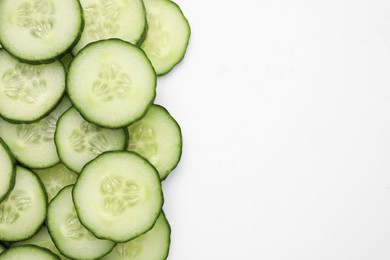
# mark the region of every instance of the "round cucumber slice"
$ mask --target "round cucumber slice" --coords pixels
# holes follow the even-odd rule
[[[118,242],[126,242],[146,232],[152,228],[158,217],[161,211],[163,200],[163,196],[160,179],[155,168],[139,155],[135,153],[124,151],[108,152],[101,155],[84,167],[75,185],[73,192],[73,198],[78,216],[81,223],[97,237],[107,239]]]
[[[78,219],[72,200],[72,193],[73,185],[66,187],[58,193],[58,194],[49,205],[48,212],[47,226],[54,243],[61,253],[67,257],[79,259],[97,259],[109,253],[114,247],[117,244],[108,240],[102,240],[97,238],[82,226]]]
[[[78,174],[85,164],[97,157],[100,154],[106,151],[117,150],[125,150],[128,137],[126,129],[110,129],[102,128],[85,121],[75,108],[71,108],[60,117],[55,135],[55,141],[57,146],[57,150],[62,162],[70,169]]]
[[[22,245],[24,246],[19,246],[13,247],[5,251],[1,254],[0,255],[0,260],[60,260],[60,258],[48,249],[33,245]]]
[[[1,203],[12,190],[14,186],[15,180],[15,175],[16,169],[15,160],[8,147],[0,137],[0,180],[1,178],[0,187],[0,201]]]
[[[156,92],[156,76],[153,67],[143,51],[139,48],[129,43],[116,39],[109,39],[90,44],[77,55],[70,66],[67,81],[67,91],[72,102],[77,109],[84,118],[89,121],[100,126],[108,128],[117,128],[124,127],[141,118],[145,113],[154,100]]]
[[[0,49],[0,115],[10,121],[18,123],[30,123],[38,120],[49,114],[60,101],[65,91],[65,73],[63,65],[58,61],[49,64],[41,65],[32,65],[20,62],[9,55],[4,49]]]
[[[42,247],[47,249],[51,251],[62,259],[69,259],[64,256],[62,256],[56,247],[51,238],[49,234],[46,226],[42,226],[42,227],[38,233],[37,233],[31,238],[27,240],[20,241],[12,243],[10,246],[11,247],[19,246],[24,245],[33,245]]]
[[[85,24],[84,30],[79,41],[72,51],[75,55],[84,47],[89,43],[98,41],[103,39],[116,38],[135,44],[139,43],[146,28],[146,15],[143,2],[142,0],[81,0],[80,2],[82,6],[84,14]]]
[[[11,54],[19,59],[32,63],[46,63],[51,62],[71,48],[78,39],[83,27],[83,21],[81,7],[77,0],[2,0],[0,3],[0,37],[4,48]]]
[[[141,47],[144,50],[151,61],[156,72],[159,76],[166,74],[170,71],[184,58],[188,45],[191,32],[189,24],[179,6],[170,0],[146,0],[144,1],[147,13],[148,30],[144,41]]]
[[[128,127],[129,137],[129,141],[128,150],[137,152],[149,161],[158,171],[161,179],[164,180],[168,175],[177,165],[180,160],[182,151],[182,136],[180,127],[173,117],[169,113],[166,109],[158,105],[153,105],[142,119],[133,124]]]
[[[60,190],[67,186],[75,183],[77,178],[77,174],[71,171],[61,163],[60,163],[50,168],[42,169],[35,169],[33,170],[40,178],[44,185],[47,192],[49,201],[51,201],[57,194]]]
[[[54,137],[57,121],[61,114],[68,109],[71,105],[70,101],[65,97],[58,107],[48,116],[35,123],[29,124],[12,124],[0,118],[0,135],[9,146],[16,159],[22,164],[30,168],[43,168],[50,167],[56,164],[60,161],[56,151],[56,147],[54,141]]]
[[[135,260],[162,260],[167,258],[169,252],[170,242],[170,237],[171,231],[170,226],[163,212],[162,212],[156,222],[156,223],[152,229],[146,233],[130,241],[125,243],[121,243],[117,244],[110,254],[102,258],[102,260],[126,260],[130,259]]]
[[[16,170],[16,176],[15,187],[7,197],[0,205],[0,240],[7,241],[17,241],[27,239],[33,236],[39,229],[43,223],[46,217],[47,201],[47,197],[45,193],[44,188],[38,177],[32,172],[24,168],[18,166]]]

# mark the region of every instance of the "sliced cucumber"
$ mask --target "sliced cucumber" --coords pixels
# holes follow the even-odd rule
[[[14,186],[15,180],[15,175],[16,169],[15,160],[8,147],[3,141],[0,137],[0,180],[1,178],[0,187],[0,201],[1,203],[12,190]]]
[[[42,226],[42,227],[38,233],[36,234],[31,238],[27,240],[19,241],[11,244],[11,247],[19,246],[24,245],[34,245],[42,247],[47,249],[51,251],[62,259],[68,259],[59,252],[52,240],[49,234],[46,226]]]
[[[152,228],[161,211],[163,201],[163,197],[160,180],[157,172],[155,168],[139,155],[131,152],[122,151],[120,152],[107,152],[101,155],[84,167],[75,185],[73,192],[73,198],[76,210],[81,223],[97,237],[107,239],[118,242],[126,242],[146,232]]]
[[[116,39],[109,39],[90,44],[77,55],[71,64],[67,79],[67,88],[70,99],[79,112],[89,121],[103,127],[112,128],[117,128],[126,126],[143,116],[155,98],[156,86],[156,76],[153,68],[149,60],[141,49],[126,42]]]
[[[57,194],[64,187],[75,183],[77,178],[77,174],[71,171],[61,163],[60,163],[50,168],[42,169],[34,169],[33,171],[39,176],[43,183],[47,192],[49,201],[51,201]]]
[[[7,241],[15,241],[27,239],[33,236],[39,229],[43,223],[46,217],[47,199],[43,186],[38,177],[32,172],[22,167],[18,166],[16,170],[16,178],[15,187],[4,201],[0,205],[0,240]]]
[[[43,63],[50,62],[64,53],[75,44],[82,30],[83,23],[81,7],[77,0],[2,0],[0,3],[0,37],[4,48],[14,56],[22,60],[33,63]]]
[[[148,160],[158,171],[161,179],[164,180],[168,175],[177,165],[181,158],[182,146],[182,139],[181,130],[179,125],[166,109],[158,105],[153,105],[148,111],[144,118],[128,127],[129,135],[129,141],[128,150],[137,152]]]
[[[84,30],[79,41],[73,50],[73,54],[77,54],[81,49],[91,42],[95,42],[103,39],[118,38],[134,44],[138,44],[146,28],[146,16],[144,6],[142,0],[80,0],[84,12],[85,26]]]
[[[0,49],[0,115],[10,121],[19,122],[33,122],[38,120],[50,113],[50,112],[61,99],[65,90],[65,73],[63,65],[58,61],[45,65],[31,65],[20,62],[10,56],[4,49]]]
[[[6,247],[4,245],[0,244],[0,253],[4,252],[6,249]]]
[[[22,245],[24,246],[19,246],[13,247],[5,251],[1,254],[0,255],[0,260],[60,260],[60,258],[48,249],[32,245]]]
[[[102,128],[85,121],[75,108],[71,108],[61,116],[58,122],[57,129],[55,135],[55,140],[59,156],[61,160],[68,168],[77,173],[79,173],[85,164],[97,157],[100,154],[106,151],[117,150],[122,150],[126,149],[128,135],[126,129],[110,129]]]
[[[82,226],[78,219],[72,200],[72,192],[73,186],[68,186],[61,190],[49,205],[47,223],[49,232],[56,246],[62,254],[70,258],[83,259],[96,259],[109,253],[113,248],[117,244],[111,241],[98,239],[91,233]]]
[[[129,260],[127,259],[136,260],[162,260],[167,258],[169,252],[170,242],[170,236],[171,230],[168,222],[163,212],[162,212],[156,222],[156,223],[152,229],[146,233],[126,243],[121,243],[117,244],[110,254],[102,258],[102,260]]]
[[[157,75],[164,75],[174,68],[184,57],[188,45],[191,32],[189,24],[178,5],[169,0],[144,0],[147,14],[148,31],[146,37],[146,38],[141,47],[144,50],[151,61],[156,71]]]
[[[56,147],[54,141],[54,134],[59,116],[71,106],[70,101],[65,97],[57,108],[48,116],[35,123],[29,124],[12,124],[0,118],[0,136],[9,146],[12,152],[20,163],[30,168],[43,168],[50,167],[56,164],[60,161],[56,151]]]

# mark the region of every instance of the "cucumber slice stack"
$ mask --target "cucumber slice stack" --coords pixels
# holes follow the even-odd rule
[[[190,26],[178,5],[168,0],[0,0],[0,112],[0,259],[107,259],[159,260],[167,258],[170,246],[171,229],[163,210],[164,197],[162,183],[177,166],[182,155],[182,135],[180,125],[163,106],[154,104],[158,77],[171,71],[184,57],[190,37]]]

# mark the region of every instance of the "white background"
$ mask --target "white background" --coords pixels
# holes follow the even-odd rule
[[[184,138],[184,149],[181,163],[164,183],[165,199],[164,208],[172,226],[172,241],[169,260],[233,259],[274,260],[390,260],[390,0],[241,0],[177,0],[192,26],[192,37],[185,60],[168,75],[159,79],[157,103],[164,105],[181,125]]]

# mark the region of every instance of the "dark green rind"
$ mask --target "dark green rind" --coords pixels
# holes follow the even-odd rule
[[[0,197],[0,203],[6,198],[13,189],[15,184],[16,172],[16,162],[15,158],[12,153],[7,144],[0,138],[0,146],[3,146],[7,153],[13,165],[12,176],[10,180],[8,192],[7,192],[1,196]]]
[[[77,174],[79,174],[79,173],[76,169],[72,168],[72,166],[65,163],[62,157],[59,146],[60,146],[58,143],[58,139],[60,138],[57,134],[57,129],[58,129],[60,124],[60,120],[64,114],[68,113],[66,112],[74,107],[72,106],[61,115],[57,121],[57,125],[54,137],[54,141],[56,148],[57,153],[59,158],[60,158],[60,163],[64,164],[65,167],[74,172]],[[127,128],[120,128],[123,129],[125,136],[125,140],[123,148],[120,150],[118,151],[126,151],[129,141],[129,133],[127,130]],[[80,114],[82,116],[78,109],[76,107],[76,109]],[[87,122],[89,120],[87,120],[83,117]]]
[[[42,191],[42,195],[44,196],[46,206],[45,217],[43,220],[32,233],[31,235],[17,239],[13,240],[9,240],[1,236],[3,235],[0,232],[0,240],[4,242],[15,242],[23,240],[26,240],[31,238],[38,233],[40,229],[44,224],[47,217],[48,201],[48,196],[45,188],[44,185],[37,174],[31,170],[27,168],[25,168],[27,171],[31,173],[38,182],[40,186]]]
[[[186,42],[186,46],[181,56],[181,58],[179,58],[175,64],[174,64],[169,68],[163,71],[164,72],[157,73],[157,76],[163,76],[167,74],[175,68],[184,58],[186,54],[189,43],[191,37],[191,33],[192,33],[190,25],[187,19],[179,6],[174,2],[169,0],[164,0],[167,1],[168,1],[175,5],[182,15],[187,25],[189,30],[189,34]]]
[[[163,260],[167,259],[169,255],[171,242],[171,227],[168,220],[165,215],[164,211],[160,212],[166,221],[168,228],[168,235],[167,240],[168,244],[165,255],[164,256],[162,259]]]
[[[79,1],[77,0],[75,1],[79,7],[79,11],[81,16],[78,35],[76,37],[72,43],[64,50],[59,52],[59,53],[52,57],[46,59],[36,60],[31,60],[23,58],[12,52],[10,52],[8,47],[2,43],[2,48],[3,48],[12,56],[22,62],[34,65],[47,64],[51,63],[61,58],[62,57],[71,50],[73,49],[73,48],[81,38],[81,35],[84,29],[84,25],[83,10]]]
[[[87,226],[85,222],[80,216],[79,212],[81,211],[75,202],[75,196],[74,196],[77,184],[79,179],[81,179],[84,171],[87,167],[89,165],[93,163],[99,159],[102,156],[106,154],[113,153],[126,153],[133,154],[137,156],[142,160],[148,164],[153,168],[156,175],[159,179],[159,175],[157,169],[152,165],[143,157],[137,153],[129,151],[109,151],[104,153],[103,153],[93,160],[87,164],[85,165],[76,182],[74,186],[76,186],[75,187],[72,192],[72,197],[76,212],[79,218],[80,223],[96,237],[100,239],[105,239],[113,241],[119,243],[124,243],[134,239],[146,233],[153,228],[158,218],[162,211],[162,207],[164,203],[164,197],[161,184],[159,187],[160,192],[161,196],[161,201],[160,210],[156,215],[154,220],[150,227],[147,228],[147,230],[141,232],[125,240],[116,240],[113,238],[109,236],[101,235],[101,236],[97,234],[94,230]]]
[[[52,107],[50,108],[44,113],[38,117],[32,119],[26,120],[18,119],[8,118],[1,113],[1,110],[0,112],[0,116],[6,121],[10,123],[16,124],[20,124],[24,123],[25,124],[29,124],[37,122],[42,119],[46,117],[57,108],[58,105],[60,104],[66,93],[66,76],[67,74],[64,66],[62,62],[59,62],[63,68],[65,77],[64,86],[62,93],[56,101],[57,102],[54,102]],[[9,54],[11,53],[6,52]],[[1,47],[0,50],[1,52]],[[38,65],[40,64],[35,64]]]
[[[58,245],[60,244],[59,241],[56,240],[52,234],[52,232],[48,225],[49,215],[47,215],[46,222],[46,226],[50,236],[58,251],[63,255],[69,258],[73,259],[75,259],[68,255],[62,250],[60,248]],[[68,188],[72,188],[76,185],[73,184],[72,185],[68,185],[61,189],[57,194],[52,200],[51,202],[53,202],[62,192]],[[115,248],[116,244],[115,243],[110,251],[95,258],[95,259],[99,259],[107,255],[108,254]],[[74,205],[74,200],[73,203]],[[77,213],[77,210],[76,211]]]
[[[148,31],[148,25],[146,16],[147,16],[145,5],[143,1],[144,0],[141,0],[145,16],[145,27],[143,32],[136,44],[139,48],[141,46],[145,39]]]
[[[141,119],[147,112],[152,105],[156,97],[157,77],[155,70],[146,54],[142,49],[137,46],[130,43],[117,38],[111,38],[90,43],[80,50],[78,54],[75,58],[69,65],[68,72],[66,80],[66,91],[71,102],[85,120],[98,126],[105,128],[114,129],[123,128]],[[74,101],[68,90],[69,80],[71,73],[71,69],[74,62],[77,58],[77,56],[87,49],[87,47],[93,47],[93,45],[97,44],[104,41],[116,41],[123,44],[127,44],[137,48],[138,50],[142,52],[148,62],[148,63],[156,75],[154,85],[154,92],[152,97],[143,114],[142,114],[134,119],[117,126],[108,125],[104,122],[95,121],[88,117],[84,112],[81,106]]]
[[[55,254],[51,251],[45,248],[34,245],[23,245],[19,246],[16,246],[8,249],[2,253],[0,255],[0,260],[7,260],[7,254],[11,253],[14,251],[20,250],[20,248],[28,248],[37,249],[43,251],[47,254],[53,258],[53,260],[61,260],[60,257]]]

